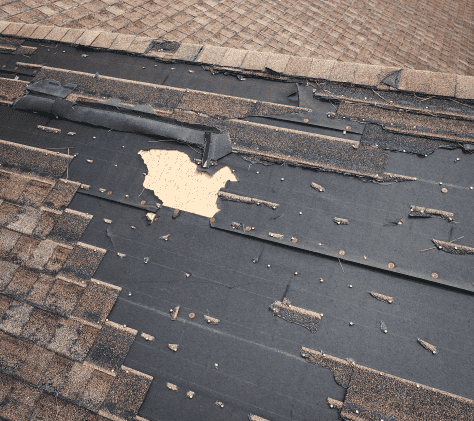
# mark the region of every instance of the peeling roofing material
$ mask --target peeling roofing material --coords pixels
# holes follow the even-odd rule
[[[472,359],[472,267],[471,180],[473,93],[471,76],[408,69],[407,65],[353,63],[217,47],[129,35],[92,30],[0,23],[0,29],[17,38],[4,38],[1,96],[0,159],[0,385],[0,419],[36,419],[58,412],[61,420],[224,419],[272,420],[343,419],[471,419],[473,410]],[[184,196],[191,205],[167,204],[161,190],[150,188],[145,181],[154,170],[141,158],[143,151],[182,155],[199,175],[210,179],[226,167],[234,180],[214,192],[212,213],[200,215],[193,198],[177,182],[192,183],[179,164],[159,165],[163,175],[178,174],[155,184]],[[225,12],[226,3],[214,4]]]

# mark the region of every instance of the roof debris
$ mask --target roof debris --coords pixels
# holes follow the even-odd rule
[[[255,415],[251,414],[250,413],[248,417],[249,421],[270,421],[262,417]]]
[[[454,213],[439,210],[421,207],[422,206],[415,206],[411,205],[410,210],[409,217],[416,217],[427,218],[435,216],[438,216],[451,222],[454,216]]]
[[[126,257],[126,254],[117,252],[117,257],[118,255],[121,259],[122,258]]]
[[[216,401],[215,404],[220,407],[223,408],[224,407],[224,403],[220,402],[221,401]]]
[[[190,391],[187,392],[187,396],[190,400],[191,399],[194,397],[195,393],[195,392],[190,390]]]
[[[76,132],[71,132],[73,131],[69,132],[68,131],[67,135],[72,136],[76,135]]]
[[[418,342],[426,349],[435,354],[437,353],[437,349],[436,346],[433,345],[428,343],[428,342],[421,340],[423,339],[417,338]]]
[[[304,327],[314,333],[317,331],[320,322],[323,314],[301,308],[293,306],[289,300],[285,298],[283,302],[277,301],[271,304],[269,308],[273,311],[274,315],[284,319],[285,320],[299,325]]]
[[[144,263],[147,264],[149,262],[150,258],[148,257],[144,257]]]
[[[273,209],[277,209],[279,206],[279,204],[267,201],[254,198],[252,198],[231,193],[219,191],[218,196],[225,200],[259,205],[262,204],[269,207]]]
[[[148,212],[146,215],[147,220],[149,221],[150,225],[156,220],[160,217],[156,214],[152,212]]]
[[[171,313],[170,315],[172,320],[176,320],[177,318],[180,307],[181,306],[177,306],[173,309],[170,309],[170,313]]]
[[[163,240],[165,241],[168,241],[169,240],[170,234],[166,234],[168,235],[164,235],[159,238]]]
[[[274,238],[283,239],[284,237],[284,235],[276,233],[269,232],[268,235]]]
[[[350,222],[346,219],[342,218],[334,217],[334,222],[338,225],[348,225],[349,223]]]
[[[154,336],[147,334],[143,332],[141,333],[141,337],[145,339],[147,341],[152,341],[156,338]]]
[[[386,334],[388,332],[386,324],[382,321],[380,323],[380,328],[382,332]]]
[[[466,246],[454,244],[453,242],[447,242],[439,240],[433,239],[432,240],[432,241],[438,249],[452,254],[463,255],[473,255],[474,253],[474,248]]]
[[[103,219],[105,223],[110,224],[112,223],[112,220],[111,219],[107,219],[105,218]]]
[[[177,344],[168,344],[169,349],[175,352],[178,350],[179,345]]]
[[[393,303],[393,297],[388,296],[374,292],[370,292],[370,295],[379,300],[384,301],[391,304]]]
[[[37,128],[47,132],[54,133],[56,134],[61,133],[61,129],[50,127],[39,125],[38,124]]]
[[[328,397],[327,399],[329,407],[331,408],[342,409],[344,404],[343,403],[343,402],[333,399]]]
[[[320,185],[314,182],[312,182],[311,185],[311,187],[320,192],[324,192],[325,191],[324,187],[323,187]]]
[[[178,389],[178,387],[174,384],[168,382],[167,384],[167,388],[173,391],[177,391]]]
[[[211,317],[207,315],[204,315],[204,317],[208,324],[218,324],[220,320],[216,318]]]

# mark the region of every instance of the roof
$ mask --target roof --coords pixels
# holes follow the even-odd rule
[[[247,53],[237,66],[224,66],[202,56],[223,50],[187,44],[164,44],[138,39],[139,52],[90,47],[94,34],[86,32],[84,46],[11,37],[2,38],[0,158],[0,245],[1,417],[10,421],[60,410],[60,419],[130,420],[195,419],[305,420],[310,419],[419,419],[421,413],[443,420],[472,419],[474,404],[472,378],[472,300],[474,288],[470,274],[473,249],[472,202],[473,85],[471,77],[327,61],[330,71],[311,76],[308,69],[325,69],[318,60],[298,61],[288,56],[284,69],[268,64],[277,57]],[[169,205],[168,197],[156,195],[147,181],[155,170],[142,157],[146,150],[184,155],[197,174],[210,179],[227,166],[237,178],[214,192],[220,210],[210,218]],[[192,183],[188,172],[169,161],[169,173],[158,182],[179,193],[181,181]]]
[[[473,12],[469,1],[432,1],[410,2],[406,0],[393,2],[387,0],[371,1],[285,1],[242,1],[188,0],[179,2],[162,0],[106,1],[94,0],[45,3],[4,0],[0,9],[0,19],[7,21],[58,27],[53,31],[56,36],[65,34],[68,27],[79,31],[90,30],[196,44],[212,45],[221,47],[358,63],[389,66],[405,66],[409,68],[474,76],[474,59],[471,47],[474,41]],[[43,34],[42,29],[24,28],[20,35],[26,36]]]

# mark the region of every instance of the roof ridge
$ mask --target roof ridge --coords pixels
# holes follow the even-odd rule
[[[105,31],[78,29],[71,28],[66,31],[53,31],[57,26],[15,23],[0,20],[0,34],[4,36],[65,43],[151,57],[159,60],[188,62],[229,68],[239,71],[261,72],[268,76],[273,75],[339,82],[376,88],[398,90],[431,95],[444,96],[474,100],[474,76],[470,76],[398,67],[317,59],[256,51],[215,46],[207,44],[191,44],[174,42],[174,48],[170,50],[160,49],[154,50],[155,45],[162,41],[148,37],[121,34]]]

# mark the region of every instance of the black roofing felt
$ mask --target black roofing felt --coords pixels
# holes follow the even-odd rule
[[[93,277],[124,288],[108,319],[139,331],[124,364],[155,377],[139,415],[153,421],[169,419],[244,420],[250,412],[271,420],[338,420],[338,413],[327,406],[327,397],[343,401],[346,391],[334,381],[332,371],[307,363],[299,355],[302,346],[355,360],[359,364],[462,396],[474,399],[473,321],[471,256],[452,255],[436,249],[420,252],[433,246],[431,238],[448,241],[464,236],[458,243],[472,246],[472,162],[458,150],[439,149],[425,159],[408,153],[390,153],[384,171],[420,178],[419,181],[378,184],[343,175],[286,166],[253,164],[234,154],[221,158],[218,168],[228,164],[240,182],[227,184],[226,191],[279,204],[278,208],[220,200],[214,229],[207,218],[183,212],[175,219],[171,208],[163,207],[157,211],[158,219],[150,225],[145,211],[156,210],[160,200],[142,186],[147,169],[137,151],[156,147],[181,151],[196,159],[202,155],[185,144],[162,142],[139,134],[121,133],[0,107],[0,138],[42,148],[56,148],[65,153],[76,154],[69,167],[68,178],[91,186],[89,190],[79,189],[69,208],[94,215],[80,241],[108,250]],[[52,56],[41,46],[33,58],[58,67],[186,87],[294,105],[288,97],[295,92],[295,85],[254,79],[242,81],[230,76],[214,75],[195,66],[156,63],[142,58],[120,57],[124,65],[118,66],[113,54],[87,51],[87,59],[68,47]],[[324,314],[315,333],[273,315],[269,305],[285,298],[301,308]],[[454,222],[439,218],[409,219],[411,204],[454,213]],[[35,128],[38,123],[62,129],[60,134],[46,133]],[[438,347],[434,356],[417,342],[418,337]],[[248,233],[232,229],[232,221],[256,228]],[[371,291],[393,297],[392,304],[372,298]],[[118,367],[122,359],[114,356],[107,361],[107,367]],[[180,306],[177,320],[171,321],[169,309]],[[207,324],[204,314],[220,319],[217,325]],[[336,225],[334,217],[347,218],[349,225]],[[312,181],[324,187],[324,193],[311,188]],[[152,342],[139,336],[142,332],[155,336]],[[283,240],[268,236],[269,232],[285,235]],[[165,383],[176,384],[178,391],[171,391]],[[190,389],[196,393],[191,400],[185,395]],[[174,353],[167,344],[180,345]],[[385,335],[380,328],[382,321],[388,330]],[[159,238],[169,234],[167,242]]]

